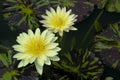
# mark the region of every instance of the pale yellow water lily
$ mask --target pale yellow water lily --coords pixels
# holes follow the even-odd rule
[[[32,30],[28,30],[28,34],[23,32],[24,33],[22,33],[18,36],[16,41],[19,43],[13,46],[14,50],[18,52],[18,53],[13,56],[15,58],[18,60],[21,60],[18,66],[18,68],[23,67],[29,64],[29,63],[33,63],[34,62],[38,73],[39,73],[41,76],[43,72],[43,68],[44,64],[49,65],[51,65],[51,60],[54,61],[58,61],[60,60],[58,56],[56,55],[58,55],[58,51],[60,51],[60,48],[58,46],[59,44],[55,42],[57,39],[58,38],[54,36],[56,35],[51,32],[47,30],[45,30],[41,33],[40,29],[36,29],[36,30],[34,34]]]
[[[64,31],[67,32],[69,32],[69,30],[77,30],[77,28],[73,27],[74,24],[77,19],[76,20],[77,15],[71,13],[72,10],[71,9],[67,11],[66,8],[67,7],[61,8],[58,6],[56,10],[56,11],[52,8],[51,7],[49,12],[47,9],[46,14],[48,15],[42,15],[42,17],[44,20],[39,21],[44,24],[43,25],[43,26],[56,33],[58,32],[60,36],[62,36]]]

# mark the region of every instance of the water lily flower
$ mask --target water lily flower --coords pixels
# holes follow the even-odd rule
[[[71,11],[73,10],[70,10],[66,11],[66,7],[62,8],[61,8],[58,6],[56,10],[56,11],[52,8],[50,8],[50,11],[46,10],[46,14],[48,15],[42,15],[42,18],[45,20],[40,20],[40,22],[44,24],[42,25],[47,28],[51,31],[57,33],[58,32],[61,37],[63,35],[63,31],[68,32],[70,31],[68,30],[77,30],[77,28],[73,27],[74,23],[77,19],[76,20],[77,15],[73,14],[71,14]]]
[[[41,75],[42,75],[43,69],[44,64],[49,65],[51,65],[51,60],[54,61],[58,61],[60,60],[58,56],[56,55],[58,55],[58,51],[62,50],[58,47],[59,44],[55,42],[57,39],[58,38],[54,36],[56,35],[51,32],[47,30],[42,31],[44,32],[39,31],[41,30],[37,28],[35,31],[35,33],[33,33],[33,31],[29,29],[28,32],[28,34],[24,32],[22,33],[18,36],[16,41],[19,43],[15,45],[13,45],[14,50],[18,52],[18,53],[13,56],[15,58],[18,60],[21,60],[19,64],[18,63],[18,68],[23,67],[29,64],[30,62],[32,65],[33,61],[35,64],[35,68],[36,66],[37,72]]]

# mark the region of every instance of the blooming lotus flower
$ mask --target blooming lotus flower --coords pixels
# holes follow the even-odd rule
[[[77,30],[77,28],[73,27],[74,23],[77,19],[76,20],[77,15],[73,14],[71,14],[71,10],[67,11],[66,10],[65,6],[64,8],[60,8],[59,5],[56,10],[56,11],[52,8],[50,8],[50,11],[46,11],[46,14],[48,15],[42,15],[42,17],[44,20],[39,21],[44,24],[43,25],[43,26],[56,33],[58,32],[61,37],[63,35],[63,31],[69,32],[69,30]]]
[[[29,63],[33,63],[34,62],[38,73],[41,75],[42,75],[43,69],[44,64],[49,65],[51,65],[51,60],[54,61],[58,61],[60,60],[58,56],[57,55],[59,50],[60,52],[60,48],[58,47],[58,43],[54,42],[57,40],[57,37],[54,36],[56,35],[51,32],[47,30],[46,30],[41,33],[40,29],[36,29],[35,33],[34,33],[30,30],[28,30],[28,34],[23,32],[24,33],[22,33],[18,36],[16,41],[19,43],[15,45],[13,45],[14,51],[15,49],[18,53],[13,56],[15,58],[18,60],[21,60],[19,64],[18,63],[18,68],[23,67],[29,64]]]

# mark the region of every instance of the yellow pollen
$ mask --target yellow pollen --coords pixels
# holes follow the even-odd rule
[[[32,39],[30,40],[29,40],[25,46],[26,50],[26,52],[31,54],[34,55],[39,55],[43,53],[46,49],[46,47],[45,42],[39,39]]]
[[[65,21],[63,17],[62,18],[57,16],[57,17],[52,20],[54,21],[52,21],[54,26],[57,28],[61,28],[65,25]]]

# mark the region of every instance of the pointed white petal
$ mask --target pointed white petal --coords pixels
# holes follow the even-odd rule
[[[52,13],[52,15],[56,15],[56,13],[54,9],[52,8],[50,8],[50,10]]]
[[[44,39],[45,39],[46,36],[48,32],[48,30],[44,30],[41,34],[41,38]]]
[[[51,57],[49,58],[53,61],[59,61],[61,59],[57,56],[53,56],[55,57]]]
[[[32,30],[29,29],[28,32],[28,34],[30,37],[34,37],[34,32],[33,34]]]
[[[35,62],[35,66],[37,70],[37,71],[41,76],[43,72],[43,66],[41,66],[38,64],[36,63],[38,62]]]
[[[49,31],[46,36],[46,44],[50,43],[55,36],[55,34],[54,34],[50,31]]]
[[[36,59],[36,57],[33,57],[29,59],[29,63],[33,63]]]
[[[20,52],[24,52],[25,50],[23,46],[19,45],[14,45],[12,46],[14,49],[15,50]]]
[[[24,32],[20,34],[17,38],[21,38],[24,39],[28,38],[28,35]]]
[[[19,44],[23,44],[27,41],[28,35],[25,33],[21,33],[17,38],[17,40],[16,40]]]
[[[45,56],[52,57],[58,54],[56,51],[50,50],[45,53],[47,55]]]
[[[37,63],[41,66],[43,66],[45,61],[46,59],[47,61],[47,57],[44,55],[40,55],[37,59]]]
[[[47,46],[48,48],[46,49],[52,49],[56,47],[57,45],[58,47],[58,43],[52,43]]]
[[[62,9],[63,13],[66,13],[66,7],[65,7]]]
[[[32,56],[25,53],[18,53],[16,54],[12,57],[18,59],[16,60],[27,59],[31,59]]]
[[[48,16],[44,15],[41,15],[42,18],[47,19],[48,19]]]
[[[50,49],[57,52],[61,50],[61,48],[57,47],[52,49]]]
[[[39,37],[41,33],[39,28],[37,28],[35,32],[35,36],[38,37]]]
[[[77,30],[77,28],[76,28],[72,26],[71,28],[70,26],[70,30]]]
[[[24,60],[20,61],[20,63],[18,64],[18,68],[26,66],[28,63],[29,65],[29,60]]]
[[[63,31],[59,31],[59,34],[62,38],[63,35]]]
[[[64,30],[67,32],[69,32],[69,28],[68,28]]]
[[[23,66],[23,61],[20,61],[19,65],[18,63],[18,68],[24,67]]]
[[[44,60],[40,59],[42,58],[37,58],[37,64],[40,64],[38,65],[43,66],[44,64]]]
[[[46,9],[46,13],[49,17],[52,16],[51,12],[47,10]]]
[[[72,10],[70,9],[71,10],[67,11],[66,16],[67,17],[70,15]]]
[[[14,55],[13,58],[17,58],[20,59],[18,58],[24,59],[26,56],[22,53],[18,53]]]
[[[60,14],[61,12],[60,6],[58,6],[56,11],[59,16],[59,12]]]
[[[58,38],[59,37],[55,37],[53,38],[52,38],[51,42],[50,40],[51,43],[56,41]]]
[[[47,65],[51,65],[51,62],[49,58],[48,57],[46,61],[45,59],[45,64]]]

